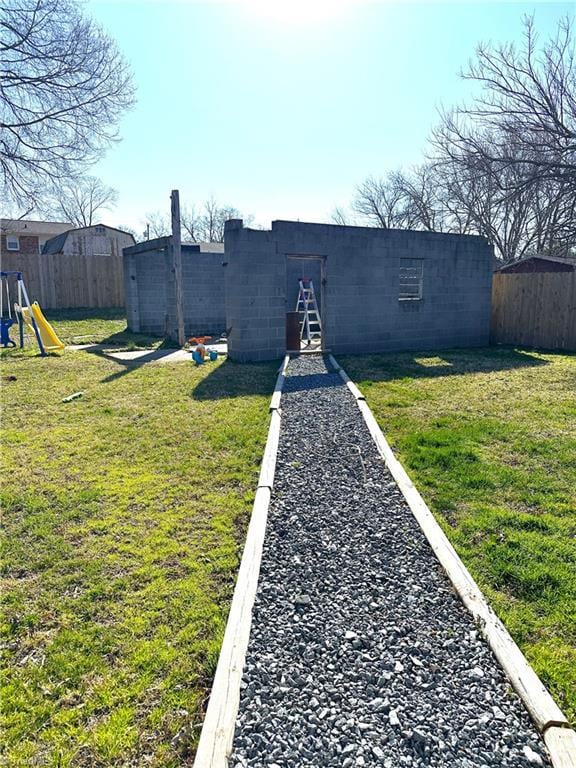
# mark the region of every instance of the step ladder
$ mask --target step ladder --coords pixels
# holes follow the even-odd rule
[[[300,337],[301,341],[306,341],[309,346],[314,339],[320,339],[322,334],[321,320],[312,280],[308,278],[299,278],[299,292],[295,310],[304,316],[301,319]]]

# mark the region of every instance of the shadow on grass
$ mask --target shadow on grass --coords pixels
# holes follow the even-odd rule
[[[78,308],[56,309],[46,309],[46,315],[50,322],[80,321],[93,320],[110,321],[125,320],[126,316],[126,309],[122,307],[94,308],[93,307],[82,307]]]
[[[164,340],[160,345],[152,349],[146,350],[136,358],[122,359],[110,353],[110,351],[101,348],[100,344],[89,346],[85,348],[84,352],[110,361],[121,367],[120,369],[104,378],[101,383],[110,383],[140,368],[147,363],[160,360],[164,357],[173,353],[177,348],[174,343],[168,340]]]
[[[133,349],[146,349],[152,347],[155,349],[170,349],[173,351],[179,348],[175,342],[165,339],[160,336],[156,336],[131,332],[127,328],[108,336],[102,339],[99,343],[104,345],[129,347]]]
[[[281,361],[276,361],[260,363],[238,363],[227,359],[221,364],[216,367],[194,387],[191,393],[192,400],[205,401],[227,399],[249,395],[264,395],[271,396],[274,389],[275,380]],[[262,371],[269,372],[268,376],[262,375]]]
[[[435,351],[427,350],[420,352],[389,353],[349,356],[339,356],[339,361],[355,380],[376,381],[391,381],[403,378],[428,378],[463,375],[471,373],[490,373],[518,368],[533,367],[548,365],[546,361],[525,351],[514,348],[491,347],[472,349],[456,349]]]

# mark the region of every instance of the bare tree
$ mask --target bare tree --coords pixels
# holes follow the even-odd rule
[[[350,225],[352,221],[352,217],[351,213],[344,208],[340,206],[335,206],[330,214],[331,222],[338,225],[345,226]]]
[[[224,236],[224,227],[226,220],[233,218],[243,218],[245,223],[249,225],[253,219],[252,215],[243,216],[238,209],[230,206],[222,206],[212,197],[205,201],[198,211],[194,205],[181,205],[181,232],[182,240],[195,243],[210,242],[223,242]],[[171,222],[167,215],[159,211],[147,213],[145,224],[151,237],[159,237],[171,235]]]
[[[552,180],[541,180],[535,188],[532,202],[533,224],[535,232],[534,251],[540,253],[548,253],[552,255],[569,255],[572,249],[576,249],[576,195],[572,194],[564,189],[564,182],[559,182]]]
[[[223,242],[224,236],[224,227],[226,220],[234,218],[243,218],[245,224],[249,225],[254,217],[250,215],[244,215],[234,207],[220,204],[212,197],[205,201],[199,212],[194,206],[184,206],[181,213],[181,220],[183,232],[183,236],[194,242]]]
[[[122,224],[117,225],[117,229],[132,235],[137,242],[140,238],[140,237],[136,231],[131,226]]]
[[[88,176],[76,181],[62,182],[49,195],[47,203],[43,206],[43,210],[49,215],[62,217],[64,221],[69,221],[79,227],[90,226],[97,222],[95,216],[104,210],[111,210],[116,206],[118,195],[116,190],[106,185],[96,177]]]
[[[198,242],[199,238],[199,230],[200,226],[199,217],[194,206],[184,205],[181,208],[181,220],[182,236],[184,240],[188,240],[192,242]]]
[[[444,195],[448,229],[485,235],[493,242],[502,258],[507,261],[517,259],[545,244],[549,250],[564,249],[574,242],[575,232],[574,209],[575,189],[568,174],[561,172],[554,177],[548,166],[544,173],[533,165],[534,152],[517,146],[507,147],[505,136],[501,133],[468,127],[465,142],[462,132],[455,133],[455,119],[453,115],[444,115],[444,120],[434,133],[436,168],[439,180],[438,187]],[[495,146],[501,147],[503,157],[514,158],[514,162],[492,157]],[[464,229],[455,227],[455,223],[464,224]]]
[[[172,230],[170,217],[167,213],[160,211],[154,211],[146,214],[145,224],[147,236],[151,238],[157,238],[171,235]]]
[[[525,18],[523,40],[520,48],[512,44],[496,46],[481,45],[477,48],[476,58],[461,76],[481,84],[481,92],[471,105],[446,111],[442,114],[440,126],[433,133],[433,145],[439,145],[456,163],[463,157],[475,156],[477,172],[503,170],[511,166],[520,166],[523,172],[511,178],[516,186],[510,188],[501,183],[503,193],[515,192],[519,183],[528,186],[541,179],[553,179],[576,192],[576,64],[572,23],[568,17],[561,21],[554,37],[538,50],[533,18]]]
[[[481,84],[483,90],[472,106],[442,111],[440,124],[433,130],[429,162],[406,172],[390,172],[383,178],[370,177],[357,188],[352,208],[369,223],[375,226],[431,230],[484,235],[494,244],[501,257],[508,262],[532,252],[570,253],[576,242],[576,66],[572,25],[569,19],[562,20],[555,36],[538,52],[533,19],[524,19],[523,45],[480,46],[474,61],[463,76]]]
[[[357,187],[356,194],[352,203],[352,209],[372,225],[386,229],[404,227],[406,223],[406,216],[405,201],[403,191],[398,184],[397,174],[390,173],[384,178],[369,177]]]
[[[220,206],[213,197],[205,201],[202,211],[198,216],[197,233],[197,240],[203,242],[223,242],[224,238],[224,225],[226,220],[234,218],[241,218],[242,216],[238,209],[230,206]]]
[[[401,197],[403,210],[403,227],[420,230],[436,231],[444,229],[446,213],[443,199],[440,193],[439,180],[434,165],[425,163],[406,173],[400,172],[393,174],[395,186]]]
[[[523,45],[479,46],[476,58],[463,76],[481,84],[483,90],[472,106],[444,111],[432,137],[432,152],[428,162],[407,172],[390,172],[383,178],[370,177],[357,188],[352,208],[371,224],[378,226],[480,234],[488,237],[505,260],[518,259],[530,251],[569,252],[576,240],[576,65],[571,21],[566,18],[559,25],[556,35],[538,52],[533,19],[524,19]]]
[[[416,167],[408,172],[397,171],[388,173],[385,178],[376,179],[372,177],[368,178],[358,187],[352,205],[353,209],[371,224],[384,228],[399,228],[433,230],[442,228],[443,210],[438,196],[437,181],[432,164]]]
[[[116,127],[123,112],[134,103],[134,92],[129,69],[111,38],[91,19],[85,16],[76,0],[0,0],[0,165],[4,192],[23,207],[37,207],[45,187],[73,177],[100,157],[117,135]]]

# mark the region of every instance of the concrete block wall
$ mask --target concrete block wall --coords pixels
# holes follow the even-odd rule
[[[170,238],[164,237],[124,249],[124,266],[128,327],[135,332],[163,335],[166,331],[168,317],[172,315],[169,303],[171,299],[171,269]],[[223,252],[203,252],[198,245],[182,245],[182,286],[185,335],[217,335],[226,330],[226,318],[225,314]]]
[[[224,286],[225,272],[223,265],[224,257],[223,253],[188,252],[185,246],[182,253],[183,271],[184,322],[187,335],[215,335],[224,332],[226,328],[225,301],[225,290]]]
[[[226,297],[228,322],[243,330],[229,341],[229,355],[244,360],[271,359],[284,353],[285,312],[293,310],[290,256],[316,256],[324,259],[324,346],[336,353],[431,349],[488,344],[489,338],[493,249],[483,237],[398,230],[389,230],[276,221],[269,232],[257,232],[246,229],[237,221],[226,230],[225,242],[227,266]],[[423,293],[421,299],[403,300],[398,297],[401,258],[423,259]],[[262,323],[255,325],[250,320],[251,302],[258,299],[260,289],[264,299],[267,290],[270,303]],[[239,296],[241,284],[245,288],[254,282],[254,291]]]
[[[244,229],[241,220],[229,220],[225,226],[225,282],[227,326],[229,330],[228,349],[231,358],[240,361],[258,361],[278,358],[285,354],[286,320],[286,257],[277,250],[275,239],[272,232]]]

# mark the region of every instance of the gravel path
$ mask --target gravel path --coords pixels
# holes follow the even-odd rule
[[[484,768],[516,768],[549,764],[541,738],[435,558],[396,485],[379,456],[352,396],[336,373],[329,373],[321,356],[303,356],[291,361],[282,401],[282,427],[274,487],[230,767],[349,766]]]

